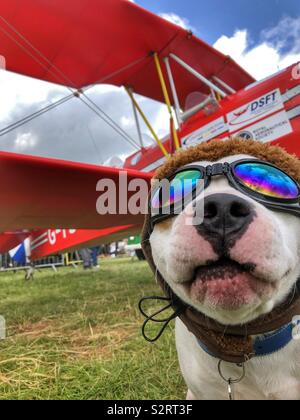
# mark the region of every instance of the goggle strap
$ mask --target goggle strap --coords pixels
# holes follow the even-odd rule
[[[217,164],[210,165],[206,167],[206,175],[209,177],[216,176],[225,175],[230,172],[230,165],[227,163],[215,163]]]

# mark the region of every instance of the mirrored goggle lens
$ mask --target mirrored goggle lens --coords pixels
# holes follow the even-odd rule
[[[234,170],[234,174],[239,180],[242,183],[247,187],[254,191],[269,197],[284,199],[297,199],[299,195],[299,190],[298,186],[293,179],[292,179],[286,174],[277,168],[261,163],[241,163],[236,166]]]
[[[202,173],[197,170],[187,170],[177,174],[171,181],[165,180],[161,182],[160,187],[152,197],[151,205],[153,210],[161,209],[163,207],[169,207],[173,206],[178,203],[184,203],[184,199],[192,194],[195,189],[196,189],[199,182],[202,178]]]

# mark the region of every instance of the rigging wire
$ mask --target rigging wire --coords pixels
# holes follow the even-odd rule
[[[35,61],[41,66],[45,69],[57,79],[57,74],[53,71],[53,67],[56,71],[64,81],[71,85],[75,84],[54,64],[46,57],[29,41],[11,24],[2,16],[0,14],[0,19],[16,34],[30,47],[32,48],[35,53],[48,63],[49,67],[42,62],[23,45],[6,30],[2,27],[0,27],[1,31],[14,42]],[[90,89],[95,85],[89,85],[85,90],[77,91],[79,93],[78,98],[92,111],[100,118],[105,122],[136,149],[139,150],[139,148],[137,144],[131,136],[110,117],[91,99],[87,96],[85,92]],[[76,94],[72,88],[66,86],[72,93],[72,95]],[[143,57],[132,64],[132,65],[145,59],[147,57]],[[131,68],[131,64],[129,64],[123,68]],[[90,104],[90,105],[83,100],[83,96]],[[107,76],[106,79],[107,79],[112,76]]]
[[[94,148],[100,159],[100,161],[104,161],[102,159],[102,154],[99,149],[98,146],[98,145],[94,136],[90,127],[88,126],[90,125],[87,125],[87,129],[90,137],[92,141]]]
[[[63,104],[67,102],[77,96],[76,91],[75,93],[64,98],[54,103],[49,105],[34,113],[25,117],[18,121],[13,123],[6,127],[0,130],[0,137],[6,135],[20,127],[50,111]],[[89,104],[84,102],[86,106],[95,112],[101,119],[121,136],[123,137],[122,132],[119,132],[118,128],[113,126],[113,124],[108,121],[105,121],[102,117],[97,111],[92,109],[92,108]],[[131,144],[132,147],[139,150],[135,143],[132,144],[130,140],[124,139]]]
[[[21,119],[9,125],[2,129],[0,129],[0,137],[1,137],[11,132],[33,120],[55,108],[67,102],[75,97],[75,95],[73,94],[63,98],[29,115],[24,117]]]
[[[100,112],[104,115],[111,124],[116,124],[114,120],[104,111],[90,98],[86,95],[84,95],[85,99],[92,105]],[[133,140],[134,144],[133,147],[137,148],[138,151],[140,149],[137,144],[132,138],[133,137],[129,137],[131,143]],[[117,126],[124,135],[128,136],[128,134],[121,126],[117,125]],[[105,122],[109,125],[110,125],[107,121]]]
[[[99,112],[95,109],[89,104],[83,100],[81,101],[97,115],[103,120],[105,121],[107,125],[108,125],[113,129],[129,143],[131,144],[131,146],[137,150],[140,150],[134,140],[131,140],[124,137],[122,133],[123,129],[119,128],[115,127],[113,124],[108,121],[104,119],[100,112]],[[120,129],[120,131],[118,130]]]

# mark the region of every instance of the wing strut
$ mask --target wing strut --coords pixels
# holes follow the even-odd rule
[[[176,55],[172,53],[170,55],[164,58],[164,60],[173,97],[174,100],[177,118],[179,125],[184,121],[191,117],[201,110],[205,108],[212,100],[220,102],[224,98],[229,94],[220,88],[214,83],[205,77]],[[180,110],[180,105],[170,63],[170,57],[178,64],[188,72],[194,76],[209,88],[212,94],[206,98],[203,102],[184,112]],[[229,92],[230,95],[234,91],[224,82],[220,78],[213,77],[216,82],[217,82]],[[174,128],[171,124],[171,128],[174,140],[176,143],[176,139],[174,136]]]
[[[171,134],[174,140],[175,149],[176,151],[180,150],[181,147],[177,131],[175,127],[171,103],[169,95],[166,84],[161,67],[159,58],[157,53],[154,53],[154,59],[159,79],[162,89],[165,100],[170,116],[170,120]]]
[[[146,125],[150,131],[153,137],[157,143],[160,149],[165,157],[169,157],[169,153],[167,151],[165,147],[154,130],[154,129],[144,113],[134,96],[134,94],[131,88],[125,87],[127,88],[125,88],[133,103]]]
[[[165,57],[165,59],[164,59],[167,71],[170,84],[174,101],[175,105],[175,109],[178,125],[181,126],[182,122],[183,122],[181,116],[181,109],[179,100],[176,88],[172,71],[170,64],[169,57]]]
[[[136,125],[138,137],[140,142],[141,150],[144,150],[144,143],[139,120],[137,110],[131,96],[129,94],[132,104],[134,117]],[[133,93],[132,89],[129,88],[131,92],[132,96],[133,94]]]
[[[184,61],[176,55],[172,53],[170,55],[171,58],[184,68],[190,73],[200,80],[203,83],[215,91],[223,97],[223,98],[227,96],[227,94],[221,89],[214,84],[201,74],[194,69]]]

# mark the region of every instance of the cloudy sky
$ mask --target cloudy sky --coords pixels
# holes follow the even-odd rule
[[[138,4],[186,28],[192,29],[197,35],[224,53],[230,55],[258,79],[265,77],[295,62],[300,61],[300,0],[220,0],[162,0],[158,1],[144,0],[135,0]],[[73,99],[39,118],[5,135],[0,131],[0,146],[1,150],[100,164],[106,162],[112,156],[125,156],[132,153],[135,149],[103,122],[79,100]],[[10,124],[69,94],[65,88],[56,86],[0,71],[0,130]],[[136,141],[136,133],[132,116],[132,109],[126,94],[122,90],[107,86],[98,86],[87,94],[115,120]],[[167,113],[164,107],[145,99],[141,99],[143,107],[151,119],[156,131],[161,135],[165,134],[169,126]],[[143,131],[147,141],[147,130],[143,126]]]

